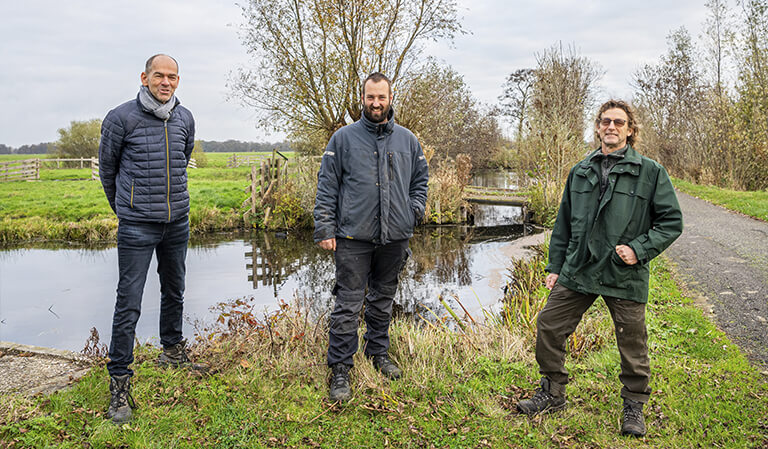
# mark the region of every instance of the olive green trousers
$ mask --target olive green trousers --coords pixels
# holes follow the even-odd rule
[[[568,382],[568,372],[565,367],[566,343],[568,338],[575,330],[583,315],[594,302],[599,295],[575,292],[557,283],[550,293],[548,300],[537,319],[536,358],[540,368],[540,373],[550,381],[550,392],[554,395],[559,396],[565,394],[565,386]],[[621,397],[644,403],[647,403],[651,391],[649,387],[650,373],[645,316],[646,304],[612,297],[602,297],[613,319],[617,344],[621,359],[621,371],[619,378],[622,384]]]

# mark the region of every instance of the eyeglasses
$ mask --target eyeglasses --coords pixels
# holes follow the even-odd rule
[[[617,128],[620,128],[624,126],[627,122],[626,120],[622,119],[618,119],[602,118],[599,122],[601,126],[606,127],[610,126],[611,122],[613,122]]]

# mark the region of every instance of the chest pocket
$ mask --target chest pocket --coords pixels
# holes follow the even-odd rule
[[[591,226],[592,215],[595,211],[597,206],[597,200],[599,193],[599,180],[597,174],[588,166],[580,166],[572,176],[570,189],[571,193],[571,232],[575,239],[588,231]]]
[[[650,222],[649,211],[649,199],[652,193],[652,185],[633,176],[624,175],[617,178],[610,204],[606,211],[606,219],[613,225],[608,227],[609,233],[621,238],[619,243],[624,243],[647,231]]]

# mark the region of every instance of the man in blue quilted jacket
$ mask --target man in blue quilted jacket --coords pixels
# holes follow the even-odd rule
[[[365,304],[364,316],[366,327],[364,353],[381,373],[392,379],[400,378],[401,370],[389,357],[389,331],[394,296],[398,285],[398,276],[409,255],[408,241],[416,224],[424,215],[428,183],[428,166],[421,147],[413,133],[394,122],[391,81],[382,73],[373,73],[363,83],[362,102],[363,114],[359,121],[339,129],[331,138],[324,153],[319,174],[314,216],[315,225],[314,240],[323,249],[334,251],[336,267],[335,302],[330,318],[329,343],[327,363],[331,369],[330,400],[344,402],[351,398],[349,372],[353,365],[353,356],[358,350],[358,325],[360,312]]]
[[[189,198],[186,169],[194,146],[194,120],[190,111],[183,107],[174,94],[179,82],[177,61],[168,55],[158,54],[149,58],[140,77],[142,85],[136,98],[120,105],[108,113],[102,124],[99,152],[100,176],[104,192],[119,221],[117,234],[119,277],[107,368],[111,378],[110,386],[111,398],[108,415],[116,424],[131,420],[134,403],[130,394],[135,330],[141,311],[142,295],[152,255],[156,254],[161,291],[159,334],[163,350],[159,358],[160,365],[180,366],[190,364],[182,334],[183,297],[185,286],[185,260],[189,235]]]

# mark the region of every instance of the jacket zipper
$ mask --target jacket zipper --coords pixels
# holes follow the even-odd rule
[[[392,152],[388,152],[389,170],[389,176],[390,182],[393,178],[393,157]]]
[[[132,208],[134,207],[133,203],[134,197],[134,189],[135,179],[132,179],[131,182],[131,192],[130,203],[130,207]]]
[[[170,166],[169,146],[168,139],[167,118],[164,122],[165,139],[166,153],[166,172],[167,192],[166,201],[167,199],[168,218],[169,223],[171,219],[170,193],[170,171],[169,164]]]

